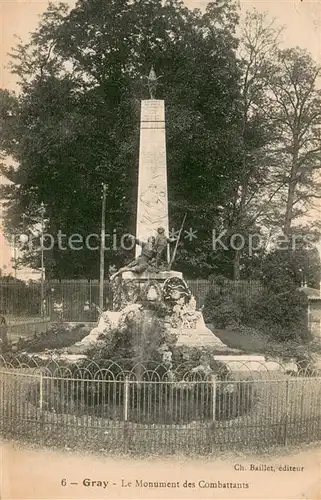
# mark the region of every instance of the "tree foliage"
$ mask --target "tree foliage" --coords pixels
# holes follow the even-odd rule
[[[283,230],[285,235],[289,235],[293,224],[297,218],[302,216],[311,205],[311,200],[320,196],[321,183],[318,179],[317,171],[321,170],[321,148],[320,144],[321,134],[321,92],[318,86],[320,81],[321,69],[312,59],[307,52],[299,48],[279,50],[276,60],[272,66],[269,87],[271,94],[269,112],[272,116],[276,134],[275,139],[275,148],[271,150],[271,162],[274,168],[273,178],[283,188],[280,201],[284,208],[281,213],[283,214]]]
[[[227,230],[227,239],[239,232],[247,241],[250,234],[283,233],[289,237],[300,229],[294,228],[319,194],[321,95],[318,86],[320,69],[306,52],[298,48],[280,50],[280,30],[266,16],[255,11],[246,15],[237,39],[238,14],[233,1],[223,0],[209,3],[205,11],[189,10],[180,0],[79,0],[71,11],[65,4],[50,4],[27,43],[19,43],[12,53],[12,70],[20,79],[19,97],[0,91],[1,154],[12,159],[12,165],[3,165],[2,170],[13,183],[2,190],[8,201],[7,231],[24,231],[39,227],[39,205],[45,203],[45,230],[55,237],[55,246],[44,254],[47,277],[97,277],[99,263],[98,238],[100,233],[101,183],[107,183],[107,216],[106,265],[119,265],[133,256],[119,246],[121,234],[135,232],[139,138],[140,100],[148,97],[146,78],[152,64],[160,77],[157,97],[166,101],[167,148],[170,226],[178,229],[187,211],[186,227],[197,231],[197,240],[182,239],[176,265],[188,277],[205,277],[214,272],[236,279],[261,276],[266,256],[271,250],[267,245],[250,252],[248,243],[239,250],[229,247],[213,251],[212,230]],[[84,238],[92,233],[97,234],[95,251],[83,245],[76,251],[68,248],[67,237],[79,234]],[[40,252],[28,247],[23,257],[35,267],[39,267]],[[64,244],[58,245],[58,231],[65,235]]]
[[[265,113],[267,102],[267,92],[271,60],[277,48],[281,31],[276,28],[274,22],[269,20],[266,15],[255,10],[247,13],[241,25],[240,35],[239,62],[241,69],[241,111],[240,132],[242,144],[242,160],[240,169],[239,182],[235,184],[234,195],[232,199],[232,209],[230,217],[230,230],[236,233],[240,232],[247,235],[251,232],[259,232],[259,227],[257,223],[262,217],[262,213],[266,214],[274,197],[274,192],[269,189],[269,167],[266,153],[273,139],[273,119]],[[234,279],[240,279],[241,265],[245,260],[248,248],[235,251],[233,261],[234,265],[233,274]],[[262,193],[268,190],[268,199],[262,199]]]
[[[299,232],[303,238],[308,230],[313,235],[318,228],[316,222],[303,222],[302,217],[308,214],[314,204],[315,199],[320,197],[320,109],[321,103],[319,85],[320,69],[307,52],[298,48],[280,50],[282,30],[277,28],[274,20],[270,21],[267,16],[255,11],[247,13],[242,23],[240,32],[241,98],[242,120],[241,119],[242,155],[241,173],[235,186],[232,209],[225,203],[225,210],[229,210],[229,222],[230,232],[240,233],[244,235],[257,234],[262,236],[262,241],[272,237],[276,238],[281,232],[286,238],[296,237]],[[234,266],[233,273],[234,279],[247,276],[255,277],[260,273],[266,254],[275,247],[265,244],[250,255],[247,246],[239,250],[235,250],[233,260]],[[294,245],[289,240],[288,251]],[[317,278],[317,272],[311,280],[315,282]],[[304,250],[309,251],[309,243]]]
[[[6,193],[10,202],[8,225],[17,225],[17,218],[22,212],[31,214],[42,200],[46,205],[47,231],[56,236],[59,229],[67,235],[99,233],[102,181],[108,185],[107,208],[107,232],[121,234],[134,231],[135,223],[138,160],[140,99],[149,97],[143,75],[147,75],[152,64],[161,77],[158,96],[166,100],[169,192],[171,226],[178,226],[186,209],[189,213],[187,224],[199,230],[198,248],[184,267],[201,270],[212,263],[208,251],[211,224],[217,205],[228,197],[239,165],[237,128],[239,91],[238,86],[239,70],[235,53],[237,44],[234,32],[237,16],[232,3],[226,0],[209,4],[205,13],[189,10],[178,0],[109,1],[88,0],[79,2],[69,13],[64,5],[50,5],[27,45],[20,44],[15,50],[13,68],[21,79],[21,92],[17,105],[15,134],[16,148],[5,148],[20,165],[16,170],[8,168],[4,172],[16,183]],[[96,277],[98,272],[98,252],[58,250],[57,244],[51,253],[46,252],[46,269],[49,276]],[[117,264],[128,257],[121,249],[106,252],[106,262]]]

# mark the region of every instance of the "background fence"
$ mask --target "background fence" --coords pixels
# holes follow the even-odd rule
[[[150,363],[137,365],[129,370],[123,365],[110,361],[101,368],[93,362],[81,367],[76,365],[62,366],[52,359],[43,360],[31,358],[6,360],[2,358],[0,370],[0,431],[3,436],[28,439],[40,444],[87,448],[123,453],[144,454],[168,454],[179,453],[207,455],[222,450],[263,449],[271,446],[313,442],[321,439],[321,375],[307,368],[303,371],[289,373],[280,365],[278,371],[269,371],[266,366],[258,363],[255,370],[243,363],[236,369],[209,375],[193,370],[186,370],[183,365],[173,371],[164,366]]]
[[[46,316],[53,320],[80,321],[96,321],[98,317],[97,309],[91,303],[99,304],[99,280],[54,280],[45,282],[45,308]],[[39,317],[41,309],[41,301],[40,284],[35,282],[27,284],[11,281],[6,282],[0,281],[0,311],[14,320],[19,317]],[[198,307],[202,307],[209,291],[219,287],[215,283],[205,280],[186,280],[196,300]],[[238,281],[230,284],[234,291],[242,296],[249,297],[255,295],[262,289],[262,285],[256,281]],[[107,280],[104,285],[105,307],[111,307],[112,301],[112,292],[110,284]]]

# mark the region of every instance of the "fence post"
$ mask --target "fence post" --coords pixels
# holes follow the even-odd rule
[[[212,376],[212,417],[214,423],[216,420],[216,400],[217,382],[217,378],[215,374],[213,375]]]
[[[44,418],[43,411],[43,374],[41,370],[40,375],[40,380],[39,395],[39,399],[40,419],[40,442],[42,446],[44,443],[44,434],[43,436],[44,425],[43,416]]]
[[[125,378],[124,391],[124,421],[127,422],[128,418],[128,409],[129,391],[129,381],[128,377]]]
[[[288,431],[288,425],[289,407],[289,381],[287,378],[286,383],[286,402],[285,400],[286,409],[284,425],[284,438],[283,442],[285,446],[287,445]]]
[[[128,416],[129,396],[129,380],[127,376],[125,377],[124,386],[124,451],[127,452],[128,450]]]
[[[40,374],[40,384],[39,401],[39,406],[41,414],[42,414],[43,406],[43,375],[41,371]]]

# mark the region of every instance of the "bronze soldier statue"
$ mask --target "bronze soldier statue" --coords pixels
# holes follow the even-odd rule
[[[155,263],[157,272],[158,271],[160,265],[164,262],[168,263],[167,262],[167,247],[168,243],[172,243],[176,240],[174,238],[170,238],[165,235],[165,230],[162,226],[157,229],[157,234],[155,242],[155,248],[156,256]]]

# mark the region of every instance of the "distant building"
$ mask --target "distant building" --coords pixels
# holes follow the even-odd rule
[[[321,339],[321,298],[320,289],[316,289],[306,286],[299,289],[308,296],[308,327],[314,338]]]

